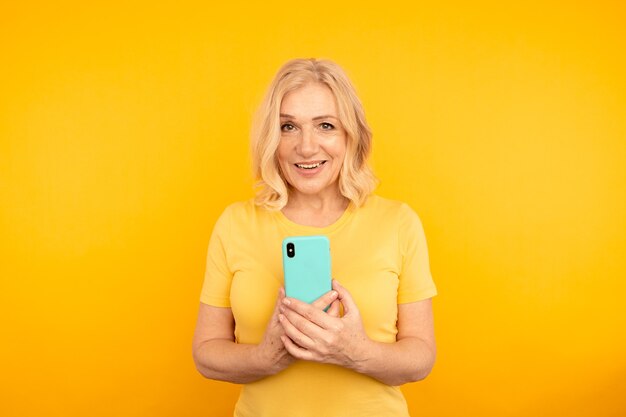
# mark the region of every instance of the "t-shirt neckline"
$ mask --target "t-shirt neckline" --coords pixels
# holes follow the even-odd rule
[[[339,218],[333,223],[324,227],[308,226],[299,224],[291,220],[284,215],[281,210],[275,211],[275,215],[279,221],[285,225],[290,231],[290,233],[299,234],[330,234],[342,227],[351,217],[354,211],[354,204],[351,200],[347,207]]]

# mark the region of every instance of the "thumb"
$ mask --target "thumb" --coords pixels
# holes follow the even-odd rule
[[[332,284],[334,289],[338,294],[338,299],[344,307],[344,317],[348,315],[357,314],[359,313],[358,307],[356,305],[351,295],[347,289],[340,284],[337,280],[333,280]]]

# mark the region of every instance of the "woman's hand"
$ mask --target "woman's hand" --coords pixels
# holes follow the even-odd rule
[[[297,359],[334,364],[357,370],[362,359],[371,342],[365,332],[359,311],[350,293],[335,280],[333,280],[333,288],[338,297],[331,305],[327,312],[293,298],[283,298],[281,312],[278,317],[285,333],[281,339],[287,351]],[[343,316],[339,318],[339,303],[343,306],[344,312]]]
[[[257,348],[257,352],[262,362],[266,363],[268,368],[272,374],[278,373],[289,366],[295,359],[289,353],[280,339],[285,335],[284,330],[279,321],[279,310],[285,297],[285,291],[281,286],[277,299],[274,310],[266,329],[263,339]]]
[[[296,358],[290,354],[281,340],[285,335],[285,331],[279,320],[280,311],[283,307],[285,296],[284,288],[281,287],[274,310],[267,327],[262,341],[258,346],[257,351],[261,360],[266,363],[272,374],[280,372],[294,362]],[[336,291],[330,291],[314,301],[311,305],[305,304],[309,307],[324,314],[328,314],[339,317],[339,305]],[[328,313],[324,313],[323,309],[330,305]]]

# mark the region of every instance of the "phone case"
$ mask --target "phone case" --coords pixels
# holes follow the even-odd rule
[[[283,239],[282,246],[284,279],[286,295],[310,303],[332,289],[331,278],[331,270],[330,247],[329,239],[325,236],[296,236]],[[295,252],[293,257],[288,256],[288,244],[293,244]]]

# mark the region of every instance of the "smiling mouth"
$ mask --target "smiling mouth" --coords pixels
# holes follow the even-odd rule
[[[325,159],[324,161],[318,161],[320,162],[305,164],[307,163],[299,163],[293,164],[297,167],[303,169],[307,169],[309,170],[314,169],[326,163]]]

